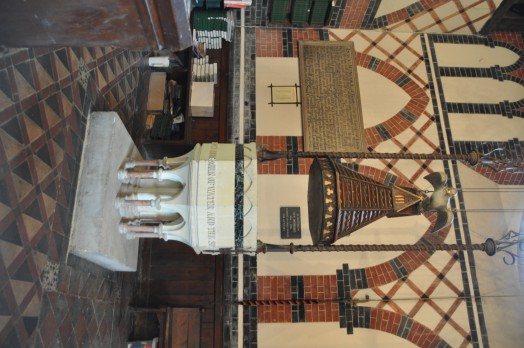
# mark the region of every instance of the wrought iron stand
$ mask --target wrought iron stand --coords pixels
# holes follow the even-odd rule
[[[340,158],[363,159],[386,159],[409,160],[455,160],[467,163],[472,166],[482,165],[490,168],[498,172],[524,173],[524,163],[518,159],[508,159],[503,148],[495,149],[485,154],[475,151],[468,154],[444,154],[438,153],[428,154],[406,153],[386,153],[364,152],[312,152],[290,151],[273,151],[263,148],[258,148],[258,161],[262,162],[280,159],[301,158]]]
[[[524,250],[524,233],[518,233],[514,231],[510,231],[499,240],[495,240],[488,237],[484,243],[472,244],[444,244],[440,243],[436,244],[379,244],[373,245],[365,244],[343,245],[295,245],[291,243],[288,245],[279,245],[269,244],[259,241],[257,253],[278,252],[288,252],[292,254],[296,252],[369,252],[392,251],[413,251],[417,252],[440,251],[464,251],[468,250],[477,251],[484,251],[487,255],[492,256],[499,252],[507,253],[502,260],[508,265],[512,265],[517,262],[524,266]],[[514,252],[507,249],[517,244],[517,251]],[[505,259],[509,255],[512,259]]]

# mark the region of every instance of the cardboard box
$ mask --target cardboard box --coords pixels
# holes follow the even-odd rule
[[[166,72],[153,72],[150,77],[149,86],[147,105],[147,112],[163,112],[164,105],[164,101],[166,82]]]
[[[191,91],[191,99],[190,103],[191,109],[191,113],[192,117],[213,117],[214,111],[214,86],[215,86],[213,82],[192,82]]]

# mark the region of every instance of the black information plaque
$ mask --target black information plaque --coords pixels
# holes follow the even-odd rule
[[[300,207],[280,207],[280,223],[281,239],[301,239],[301,228],[300,211]]]

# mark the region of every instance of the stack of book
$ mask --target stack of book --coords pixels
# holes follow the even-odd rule
[[[182,86],[174,80],[169,80],[167,83],[167,92],[162,93],[163,99],[163,110],[160,112],[153,112],[146,118],[146,129],[149,129],[149,138],[159,140],[180,139],[183,135],[183,126],[181,125],[184,121],[184,116],[182,107],[184,103],[182,90]]]
[[[173,122],[172,118],[167,115],[155,115],[152,121],[152,127],[150,131],[150,138],[155,139],[166,140],[171,138],[171,134],[172,130]]]
[[[218,67],[217,63],[209,63],[209,56],[205,55],[207,56],[200,58],[193,58],[192,77],[192,82],[210,82],[217,83]]]
[[[193,38],[194,42],[202,43],[205,45],[205,49],[222,49],[222,39],[226,40],[230,42],[233,34],[234,20],[232,12],[220,10],[222,11],[194,11],[193,20]]]

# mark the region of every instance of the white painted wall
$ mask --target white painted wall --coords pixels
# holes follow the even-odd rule
[[[500,255],[491,258],[481,253],[475,253],[476,268],[490,342],[492,347],[510,347],[524,340],[523,293],[519,286],[516,268],[504,266]],[[259,222],[259,239],[269,243],[282,244],[310,244],[307,211],[307,176],[292,175],[259,175],[259,198],[258,202]],[[261,347],[341,347],[410,346],[409,342],[379,331],[356,329],[354,335],[348,335],[334,323],[305,323],[301,324],[258,324],[258,342]],[[293,105],[269,106],[269,84],[291,85],[299,82],[297,58],[257,58],[257,135],[302,135],[300,108]],[[259,254],[258,259],[258,275],[331,275],[345,262],[353,269],[379,264],[389,260],[400,253],[331,253]],[[382,122],[387,115],[392,115],[405,105],[407,95],[397,86],[367,69],[358,68],[365,127]],[[524,95],[524,87],[508,81],[500,82],[493,79],[443,78],[446,101],[484,103],[520,100]],[[512,137],[523,138],[524,120],[485,115],[466,115],[450,114],[450,121],[454,140],[491,140],[506,141]],[[408,218],[382,219],[340,240],[336,244],[363,244],[414,243],[427,229],[430,223],[422,215]],[[441,66],[477,66],[508,65],[517,60],[511,51],[495,48],[437,44],[437,54]],[[472,242],[484,242],[486,237],[500,237],[510,229],[519,229],[522,213],[467,213]],[[524,209],[524,201],[520,193],[464,193],[466,206],[471,209],[491,207],[496,208]],[[301,207],[302,238],[295,240],[280,240],[279,221],[280,206],[296,206]],[[481,187],[496,189],[500,187],[464,166],[459,165],[459,174],[464,187],[471,188]],[[439,307],[446,311],[458,295],[441,283],[432,294]],[[423,265],[409,276],[421,287],[429,287],[436,277],[431,269]],[[433,330],[436,326],[439,316],[434,309],[424,305],[414,318]],[[412,289],[404,285],[395,294],[401,308],[407,313],[414,307],[410,300],[416,297]],[[453,346],[460,346],[464,340],[448,322],[442,329],[441,334]],[[411,176],[420,168],[420,164],[400,161],[395,164],[395,174]],[[450,262],[450,254],[442,252],[432,255],[431,264],[440,270]],[[457,262],[445,277],[454,284],[462,284],[462,270]],[[466,307],[463,302],[452,317],[464,327],[469,326]],[[426,141],[417,138],[411,145],[411,151],[432,152]],[[399,152],[398,145],[391,141],[385,141],[375,148],[380,152]],[[407,129],[396,138],[407,144],[417,130]],[[432,142],[439,143],[436,125],[423,134]],[[383,162],[372,160],[361,163],[383,170],[387,167]],[[372,300],[379,300],[379,296],[368,289],[359,292],[357,296],[370,295]],[[421,188],[432,188],[421,176],[414,182]],[[434,170],[442,170],[442,162],[435,161],[429,166]],[[356,35],[356,47],[370,44]],[[446,239],[445,243],[455,243],[455,235],[453,230]],[[416,123],[416,129],[428,120],[421,117]],[[349,31],[337,30],[337,36],[344,37]],[[379,287],[386,293],[394,283]],[[375,37],[375,33],[365,32],[368,37]]]
[[[497,65],[502,66],[500,67],[508,66],[516,62],[520,58],[517,54],[505,48],[497,46],[493,48],[483,45],[461,45],[446,43],[435,43],[435,50],[440,67],[465,67],[488,68]]]
[[[524,134],[524,119],[515,117],[510,119],[501,115],[471,114],[451,114],[450,112],[449,117],[450,123],[453,130],[453,139],[456,141],[462,140],[467,141],[484,141],[487,139],[494,141],[507,141],[513,138],[521,138]]]
[[[365,128],[374,126],[385,121],[397,113],[409,102],[410,98],[405,91],[390,80],[375,72],[369,69],[358,67],[357,71],[358,75],[364,124]]]
[[[521,100],[524,96],[524,86],[518,84],[512,81],[500,81],[490,78],[447,77],[442,77],[441,80],[444,91],[446,102],[476,103],[490,103],[497,104],[503,101],[515,102]]]
[[[347,335],[345,329],[339,328],[339,323],[296,323],[294,324],[258,324],[258,345],[263,348],[290,348],[294,347],[307,348],[317,348],[322,347],[339,348],[345,348],[350,347],[354,348],[385,347],[414,347],[416,346],[399,337],[379,331],[355,328],[353,335]]]
[[[302,135],[302,128],[300,106],[284,104],[276,105],[272,106],[268,104],[271,100],[270,84],[277,85],[284,85],[288,86],[296,84],[300,84],[299,80],[298,59],[294,58],[256,58],[256,65],[257,76],[256,85],[257,125],[257,136],[267,135],[278,136],[298,136]]]
[[[504,253],[500,252],[491,258],[483,253],[474,253],[476,268],[490,344],[497,347],[510,347],[524,340],[524,317],[523,313],[524,305],[524,289],[519,284],[518,266],[506,266],[503,261]],[[521,192],[504,193],[498,190],[511,190],[512,186],[500,186],[490,181],[463,165],[459,165],[459,172],[465,190],[479,188],[494,190],[495,192],[480,193],[476,192],[464,192],[464,198],[467,209],[485,209],[489,208],[498,209],[524,209],[524,202]],[[467,213],[470,234],[473,243],[482,243],[489,237],[496,239],[500,238],[511,229],[518,231],[523,212],[492,212],[480,213],[471,211]],[[523,187],[512,187],[521,191]],[[516,253],[516,245],[511,250]]]
[[[279,244],[283,241],[280,238],[280,228],[279,221],[280,207],[300,207],[301,217],[302,239],[288,240],[296,244],[311,244],[311,239],[309,236],[309,226],[307,212],[307,194],[308,176],[304,175],[258,175],[258,183],[260,188],[258,196],[258,214],[264,218],[258,220],[258,238],[268,243]]]

